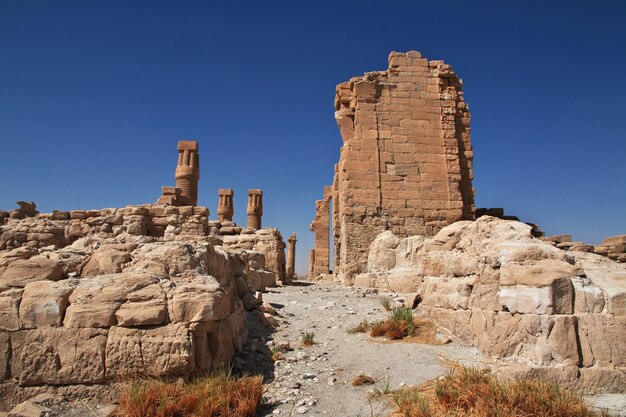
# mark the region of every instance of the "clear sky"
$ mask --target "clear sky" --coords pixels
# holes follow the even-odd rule
[[[314,214],[314,202],[332,181],[333,165],[338,161],[341,139],[332,113],[335,85],[367,71],[386,70],[389,51],[419,50],[426,58],[446,60],[463,80],[465,96],[470,106],[477,207],[504,207],[506,212],[539,224],[549,234],[571,233],[574,239],[596,244],[605,236],[626,233],[626,2],[620,1],[367,1],[63,1],[0,0],[0,209],[13,209],[17,200],[35,201],[41,211],[118,207],[156,201],[162,185],[174,185],[177,139],[195,139],[200,142],[201,174],[198,203],[209,207],[215,219],[218,187],[235,189],[235,221],[245,225],[247,188],[264,189],[264,225],[277,226],[286,238],[293,231],[298,233],[297,272],[305,273],[313,237],[308,228]]]

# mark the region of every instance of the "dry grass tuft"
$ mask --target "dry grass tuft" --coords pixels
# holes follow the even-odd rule
[[[315,344],[316,344],[315,340],[315,332],[310,332],[308,331],[303,334],[301,341],[302,346],[311,346]]]
[[[273,346],[271,351],[272,353],[272,361],[275,362],[276,362],[283,359],[282,352],[281,348],[277,346]]]
[[[372,377],[364,374],[360,374],[353,379],[352,384],[353,386],[370,385],[375,383],[377,381]]]
[[[581,397],[561,388],[556,384],[538,380],[521,380],[509,382],[500,381],[486,370],[455,366],[443,380],[429,382],[418,388],[409,388],[396,391],[390,394],[398,408],[393,417],[444,417],[448,416],[463,417],[488,417],[492,416],[523,417],[588,417],[609,416],[605,413],[599,414],[590,410]]]
[[[353,334],[354,333],[363,333],[367,332],[370,328],[371,326],[369,322],[365,319],[355,326],[347,329],[347,333]]]
[[[379,296],[378,299],[379,302],[386,312],[387,311],[391,311],[392,309],[392,304],[393,300],[388,296]]]
[[[261,401],[263,389],[261,376],[249,376],[238,378],[226,374],[216,376],[201,378],[189,384],[170,383],[158,380],[139,380],[131,382],[125,385],[115,415],[121,417],[207,417],[230,416],[252,417],[256,415],[256,411]]]
[[[375,337],[385,337],[392,340],[408,339],[407,341],[426,343],[437,344],[436,336],[436,327],[434,323],[430,321],[417,319],[413,317],[412,310],[406,307],[394,308],[387,319],[383,321],[375,323],[371,326],[370,336]]]

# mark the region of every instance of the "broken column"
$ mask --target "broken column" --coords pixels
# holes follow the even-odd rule
[[[288,247],[287,270],[287,278],[289,282],[295,278],[295,258],[296,240],[297,242],[296,235],[295,231],[288,239],[289,246]]]
[[[199,164],[198,141],[187,141],[183,140],[178,142],[178,150],[179,154],[175,177],[176,179],[176,188],[179,188],[182,196],[189,200],[190,205],[197,205],[197,197],[198,183],[200,175]]]
[[[248,227],[255,229],[261,229],[262,225],[261,220],[263,212],[262,199],[262,190],[258,189],[249,189],[249,195],[247,211],[248,217]]]
[[[316,201],[316,216],[310,226],[310,230],[315,232],[315,254],[313,268],[313,277],[323,274],[328,274],[330,271],[330,207],[332,195],[332,188],[327,186],[324,190],[324,199]]]
[[[233,216],[234,212],[234,206],[233,202],[234,192],[232,189],[219,189],[218,192],[219,199],[217,213],[218,217],[218,221],[222,222],[227,221],[232,221]]]

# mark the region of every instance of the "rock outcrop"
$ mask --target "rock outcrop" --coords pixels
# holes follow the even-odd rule
[[[125,378],[142,375],[188,378],[227,367],[247,336],[245,309],[258,309],[260,297],[254,292],[276,284],[285,274],[284,243],[277,229],[249,230],[208,220],[208,209],[201,207],[147,205],[124,208],[25,215],[21,210],[12,211],[0,227],[0,409],[40,393],[63,394],[71,397],[115,395],[116,383]]]
[[[531,225],[484,216],[475,221],[460,221],[444,228],[433,237],[415,236],[401,239],[390,232],[381,233],[371,245],[368,260],[368,272],[356,276],[355,285],[416,294],[420,313],[433,319],[490,356],[512,360],[519,365],[520,372],[535,376],[554,378],[570,387],[587,392],[625,392],[626,383],[626,267],[605,257],[590,253],[573,251],[566,252],[531,236]]]

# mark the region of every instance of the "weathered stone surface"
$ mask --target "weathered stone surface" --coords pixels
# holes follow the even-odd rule
[[[41,256],[36,256],[28,259],[20,259],[13,262],[6,268],[0,277],[0,290],[12,287],[18,287],[22,288],[29,283],[37,281],[46,280],[59,281],[63,275],[63,270],[60,264],[45,257]]]
[[[133,244],[108,244],[100,247],[92,254],[80,272],[81,276],[87,277],[108,274],[118,273],[122,271],[122,267],[131,260],[130,254],[137,246]]]
[[[1,382],[9,378],[11,351],[10,335],[8,332],[0,331],[0,382]]]
[[[20,259],[27,259],[38,253],[33,249],[25,247],[21,247],[5,252],[0,252],[0,277],[2,274],[10,264]]]
[[[19,385],[24,386],[47,384],[53,385],[64,384],[87,384],[104,382],[105,374],[104,359],[107,330],[95,329],[79,329],[45,328],[44,329],[26,330],[14,332],[11,337],[11,342],[13,353],[11,364],[11,373],[18,381]]]
[[[127,301],[119,307],[115,314],[116,321],[119,326],[130,327],[138,326],[157,325],[163,324],[167,315],[167,300],[165,291],[158,285],[150,285],[127,294]]]
[[[23,291],[23,289],[15,288],[6,291],[0,292],[0,330],[14,331],[20,329],[19,311],[19,307]]]
[[[28,284],[24,289],[21,302],[19,309],[19,316],[21,320],[23,329],[30,329],[49,326],[57,327],[62,325],[65,312],[69,304],[69,296],[78,284],[78,280],[63,280],[58,282],[46,281],[39,281]]]
[[[377,236],[371,244],[368,259],[368,272],[386,271],[395,267],[396,259],[396,249],[402,239],[394,234],[390,231],[386,231]]]
[[[143,245],[132,254],[133,261],[129,269],[137,271],[144,270],[161,275],[168,275],[172,277],[191,277],[201,274],[207,274],[207,245],[188,242],[171,241],[171,242],[150,243]]]
[[[210,276],[200,277],[193,283],[182,285],[173,290],[169,298],[169,305],[170,319],[174,322],[202,322],[225,319],[228,315],[230,307],[230,298],[221,290],[218,282]]]
[[[159,282],[159,278],[147,273],[139,273],[135,272],[100,276],[81,280],[69,298],[70,304],[66,311],[64,325],[71,328],[90,327],[109,327],[116,325],[116,312],[127,299],[128,294]]]
[[[405,54],[394,52],[390,53],[387,71],[371,72],[337,85],[335,101],[335,116],[343,141],[339,161],[335,169],[333,185],[324,189],[324,199],[316,202],[316,216],[311,227],[316,233],[313,275],[326,274],[331,269],[347,284],[351,284],[355,275],[365,272],[368,267],[368,251],[374,238],[385,230],[391,230],[396,236],[433,235],[444,226],[458,220],[474,218],[474,193],[472,187],[473,170],[472,163],[473,153],[470,141],[470,116],[462,91],[462,83],[449,66],[441,61],[429,61],[410,51]],[[327,231],[331,214],[335,248],[328,248],[329,235]],[[329,257],[327,249],[334,250],[334,267],[325,267]],[[332,199],[332,214],[328,210]]]
[[[419,311],[478,347],[489,356],[513,359],[533,370],[537,367],[582,369],[575,373],[550,371],[545,374],[578,389],[595,391],[602,383],[615,388],[624,378],[626,347],[624,335],[626,330],[626,267],[605,257],[585,252],[566,252],[532,236],[532,227],[518,222],[484,216],[473,222],[458,222],[444,228],[432,238],[420,236],[403,239],[395,249],[395,263],[388,254],[381,258],[380,242],[390,241],[389,233],[379,236],[370,247],[370,273],[357,275],[354,284],[397,291],[414,291],[420,298]]]
[[[193,355],[194,350],[192,334],[185,324],[177,323],[151,329],[130,329],[122,327],[111,327],[106,345],[106,368],[108,377],[132,376],[138,373],[156,376],[186,374],[193,370]]]

